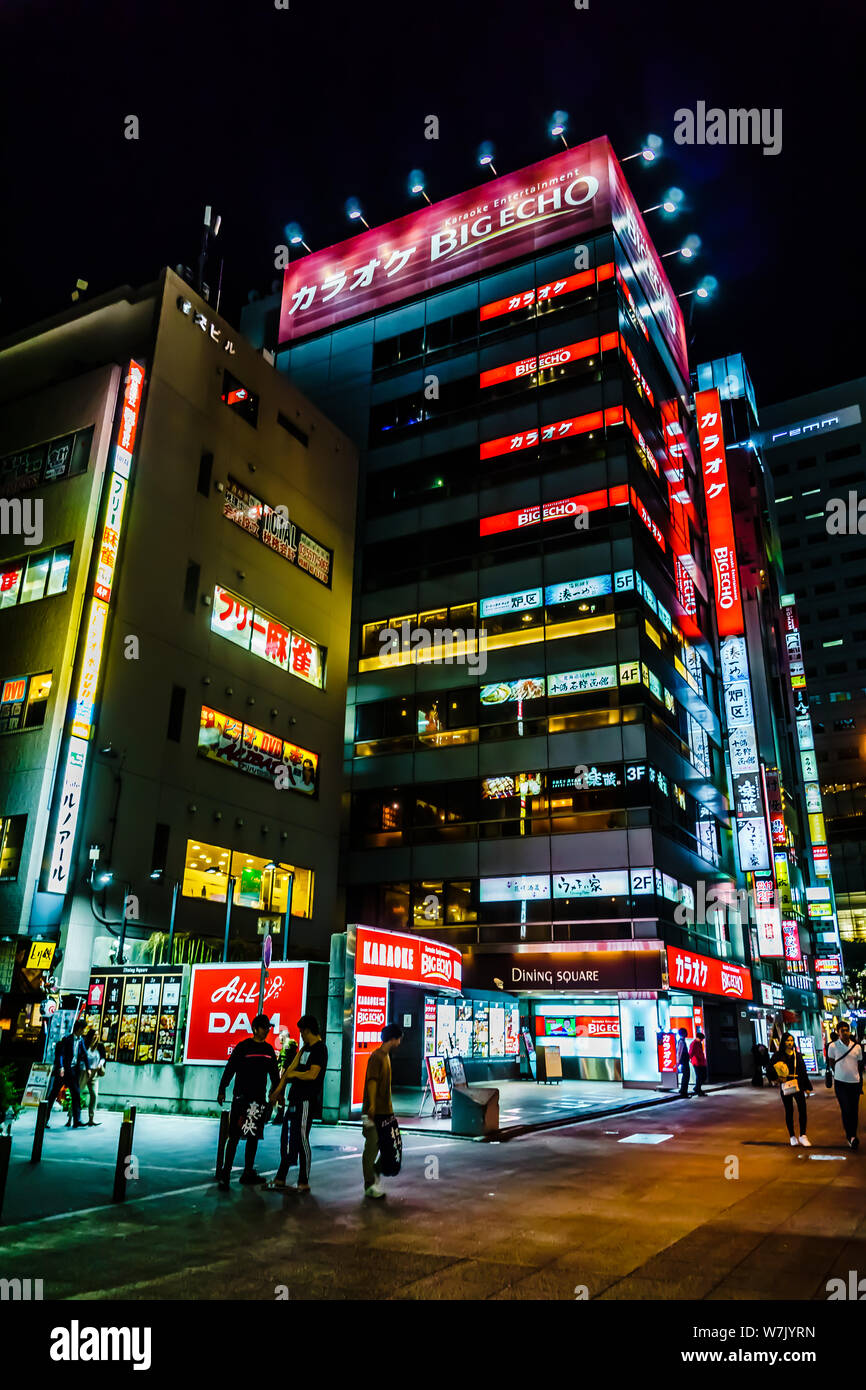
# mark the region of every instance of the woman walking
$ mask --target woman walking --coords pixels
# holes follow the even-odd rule
[[[786,1031],[780,1040],[778,1050],[772,1053],[768,1070],[771,1084],[779,1084],[791,1146],[812,1147],[806,1134],[807,1124],[806,1095],[813,1090],[804,1061],[791,1033]],[[794,1106],[796,1101],[800,1132],[799,1141],[795,1134]]]
[[[105,1048],[98,1040],[97,1029],[91,1028],[85,1036],[84,1040],[87,1053],[88,1120],[89,1126],[95,1126],[102,1123],[94,1119],[98,1097],[98,1081],[105,1071],[106,1057]]]

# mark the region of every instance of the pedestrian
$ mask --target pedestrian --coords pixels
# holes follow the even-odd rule
[[[362,1165],[365,1196],[376,1199],[386,1196],[377,1181],[386,1167],[393,1167],[390,1150],[393,1144],[400,1145],[399,1133],[393,1113],[391,1052],[400,1046],[404,1031],[399,1024],[389,1023],[381,1031],[381,1045],[369,1056],[365,1078],[362,1107],[362,1130],[364,1138]],[[399,1151],[395,1162],[399,1171]]]
[[[298,1046],[291,1037],[288,1029],[283,1028],[279,1034],[278,1065],[281,1077],[297,1052]],[[282,1125],[285,1109],[284,1098],[281,1094],[281,1098],[275,1106],[271,1123],[275,1125]]]
[[[94,1119],[98,1097],[99,1078],[105,1074],[106,1057],[105,1048],[98,1040],[98,1034],[96,1028],[91,1028],[85,1035],[84,1039],[87,1056],[88,1114],[88,1126],[98,1126],[101,1122]]]
[[[678,1028],[676,1051],[677,1066],[681,1076],[679,1091],[679,1095],[682,1099],[687,1097],[690,1074],[689,1052],[687,1039],[688,1035],[685,1027]]]
[[[291,1058],[272,1096],[274,1101],[282,1094],[286,1085],[290,1085],[281,1135],[281,1161],[273,1181],[266,1186],[268,1191],[284,1191],[289,1170],[297,1161],[299,1168],[298,1183],[292,1190],[308,1192],[310,1188],[311,1153],[309,1135],[313,1119],[321,1117],[322,1094],[328,1058],[327,1048],[319,1033],[318,1019],[309,1013],[297,1022],[302,1045],[290,1054]]]
[[[812,1147],[807,1135],[807,1116],[806,1095],[813,1091],[803,1057],[790,1031],[781,1036],[778,1049],[771,1055],[769,1071],[772,1083],[779,1085],[791,1147],[797,1147],[798,1143],[804,1147]],[[799,1141],[795,1134],[793,1110],[796,1101],[800,1132]]]
[[[838,1038],[829,1044],[827,1051],[828,1068],[832,1074],[835,1093],[839,1104],[844,1129],[849,1148],[855,1150],[859,1148],[858,1125],[859,1101],[863,1085],[864,1056],[863,1047],[852,1036],[849,1021],[841,1020],[838,1025]]]
[[[217,1099],[220,1106],[224,1105],[226,1088],[233,1077],[234,1087],[229,1126],[229,1134],[218,1180],[219,1190],[228,1191],[233,1163],[240,1139],[245,1140],[245,1161],[240,1183],[253,1185],[265,1181],[255,1170],[254,1161],[258,1142],[263,1136],[267,1112],[267,1084],[270,1079],[272,1092],[279,1080],[276,1053],[267,1039],[272,1024],[266,1014],[259,1014],[252,1021],[253,1036],[240,1041],[232,1051],[220,1081]]]
[[[707,1077],[707,1064],[703,1044],[705,1036],[701,1030],[697,1030],[695,1038],[690,1047],[688,1055],[695,1072],[695,1084],[693,1094],[700,1097],[705,1094],[702,1087]]]
[[[82,1079],[86,1079],[87,1069],[87,1053],[83,1037],[85,1026],[83,1021],[79,1021],[74,1024],[72,1032],[63,1039],[61,1053],[63,1081],[69,1094],[70,1106],[67,1127],[79,1128],[83,1126],[81,1120],[81,1096],[80,1091]]]
[[[45,1128],[50,1128],[50,1118],[54,1103],[58,1100],[65,1085],[65,1080],[63,1062],[63,1055],[65,1038],[59,1038],[54,1048],[51,1080],[46,1098],[47,1112]]]
[[[769,1051],[764,1043],[756,1041],[751,1050],[753,1059],[753,1073],[750,1084],[757,1088],[763,1088],[764,1079],[769,1063]]]

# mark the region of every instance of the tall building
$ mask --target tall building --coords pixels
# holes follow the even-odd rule
[[[832,877],[802,648],[801,616],[782,565],[773,505],[772,482],[764,460],[754,390],[742,356],[735,355],[697,366],[695,399],[697,432],[704,480],[709,545],[717,597],[717,620],[730,792],[739,866],[751,897],[750,929],[756,988],[777,1029],[790,1026],[809,1061],[817,1064],[822,1015],[836,1011],[841,962]]]
[[[0,346],[0,647],[3,653],[0,713],[0,931],[0,1017],[5,1041],[37,1038],[46,983],[56,1004],[86,994],[92,967],[221,959],[256,959],[269,926],[276,952],[326,961],[333,924],[343,916],[335,887],[357,470],[355,449],[338,430],[173,272],[166,271],[142,291],[121,290],[37,326]]]
[[[866,680],[866,493],[864,489],[864,444],[866,440],[866,379],[861,378],[761,409],[760,442],[773,479],[777,525],[789,587],[796,592],[804,635],[804,656],[842,941],[866,943],[866,687],[858,682]]]
[[[287,270],[282,301],[253,304],[242,323],[252,342],[276,348],[276,364],[357,442],[362,455],[347,735],[352,802],[344,861],[348,922],[434,937],[463,950],[463,994],[456,1000],[419,1000],[400,1065],[417,1066],[422,1048],[440,1050],[452,1032],[471,1074],[506,1075],[516,1049],[496,1010],[511,998],[531,1039],[560,1045],[565,1073],[655,1087],[670,1070],[672,1029],[705,1027],[715,1074],[738,1076],[766,1010],[753,999],[748,928],[731,912],[707,912],[708,897],[735,895],[737,882],[719,697],[713,580],[709,566],[682,313],[609,141],[600,138],[296,262]]]

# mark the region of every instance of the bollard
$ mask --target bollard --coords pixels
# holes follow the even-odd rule
[[[225,1110],[221,1110],[220,1115],[217,1155],[215,1172],[214,1176],[215,1180],[219,1180],[222,1170],[224,1159],[225,1150],[228,1139],[230,1116],[230,1112]]]
[[[0,1134],[0,1220],[2,1220],[2,1213],[11,1152],[12,1136]]]
[[[36,1120],[30,1161],[35,1164],[41,1160],[45,1125],[48,1119],[48,1104],[44,1101],[40,1101],[37,1107]]]
[[[120,1128],[112,1201],[124,1201],[126,1196],[127,1170],[127,1161],[133,1152],[134,1129],[136,1108],[131,1106],[126,1108]]]

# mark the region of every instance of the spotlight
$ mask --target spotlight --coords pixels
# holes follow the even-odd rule
[[[492,142],[486,141],[479,146],[477,157],[479,165],[489,168],[495,177],[497,172],[493,164],[493,160],[495,152]]]
[[[284,229],[284,233],[290,246],[302,245],[309,253],[311,249],[304,240],[302,228],[297,222],[290,222]]]
[[[568,113],[561,110],[556,110],[553,114],[549,132],[552,138],[560,138],[565,148],[568,148],[565,138],[565,131],[568,120]]]
[[[425,190],[425,181],[424,176],[421,170],[416,169],[410,172],[409,181],[410,193],[414,195],[420,194],[429,205],[430,200]]]
[[[348,218],[353,221],[360,221],[369,231],[369,225],[363,216],[361,208],[358,199],[353,197],[347,200],[345,206],[345,211]]]

